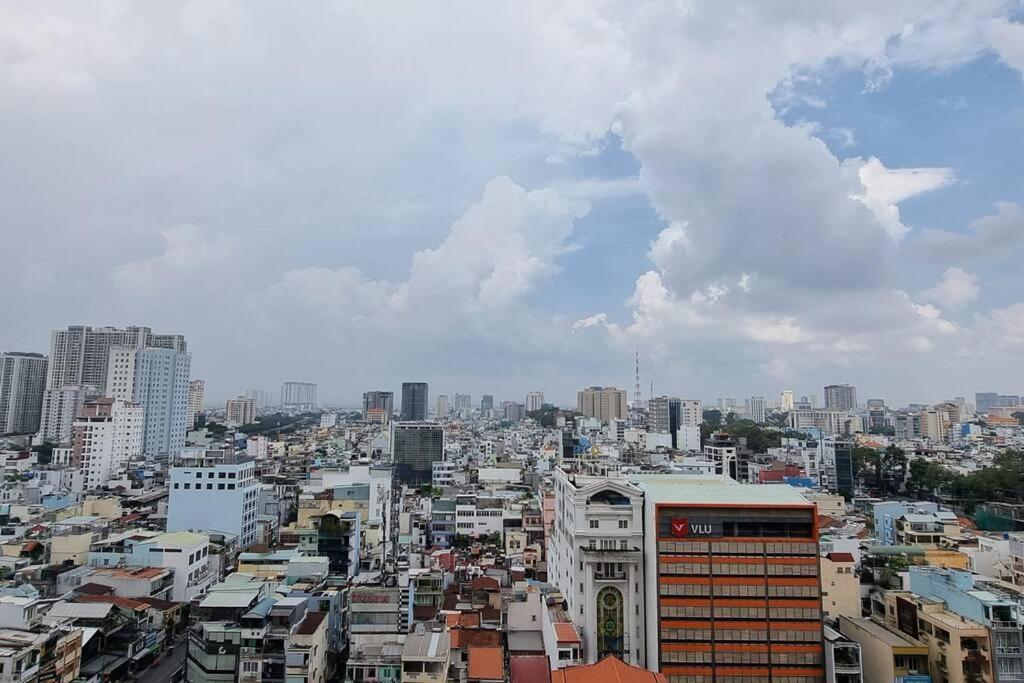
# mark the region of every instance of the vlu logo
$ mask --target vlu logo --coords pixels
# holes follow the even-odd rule
[[[712,531],[712,526],[709,522],[704,524],[698,523],[690,523],[687,518],[673,518],[670,523],[672,535],[676,537],[685,537],[693,535],[710,535]]]

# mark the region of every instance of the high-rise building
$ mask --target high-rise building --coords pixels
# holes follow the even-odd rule
[[[670,682],[739,680],[762,681],[821,681],[826,677],[821,655],[823,631],[815,506],[787,485],[741,485],[724,478],[665,475],[636,475],[630,479],[644,494],[646,581],[642,580],[646,637],[630,639],[631,648],[646,649],[646,667],[664,673]],[[616,631],[626,620],[624,601],[615,595],[598,623],[614,625]]]
[[[682,424],[682,400],[674,397],[663,396],[650,399],[648,403],[648,431],[670,435],[672,448],[678,448],[678,431]]]
[[[39,432],[37,436],[40,441],[56,444],[65,444],[70,442],[72,435],[72,426],[75,419],[79,414],[87,397],[91,396],[94,392],[78,385],[67,385],[56,389],[47,389],[43,395]]]
[[[793,410],[795,402],[794,399],[794,391],[790,389],[786,389],[781,392],[780,397],[780,409],[787,412]]]
[[[228,399],[226,403],[225,414],[225,423],[232,426],[238,426],[252,424],[256,419],[255,403],[254,399],[242,396],[232,399]]]
[[[283,408],[294,410],[315,410],[317,406],[317,385],[312,383],[293,381],[286,381],[282,383],[281,392],[281,404]]]
[[[391,440],[391,451],[394,463],[395,475],[401,483],[416,485],[432,482],[433,463],[443,460],[444,450],[444,429],[438,424],[397,422],[392,425]]]
[[[480,408],[481,412],[486,412],[494,409],[494,399],[493,395],[483,394],[481,398]]]
[[[140,348],[117,347],[110,350],[106,395],[114,399],[138,403],[144,410],[143,452],[148,458],[177,456],[183,449],[188,428],[190,355],[171,348],[160,347]]]
[[[66,385],[90,385],[95,387],[99,393],[105,393],[110,352],[114,347],[143,348],[151,347],[172,349],[181,353],[187,353],[187,345],[183,335],[153,334],[150,328],[131,326],[124,329],[109,327],[70,326],[63,330],[54,330],[51,334],[50,360],[45,388],[53,389]]]
[[[272,401],[271,392],[260,389],[253,388],[246,391],[244,395],[245,397],[254,399],[255,407],[258,414],[265,410],[272,405]]]
[[[240,547],[244,549],[256,542],[259,484],[255,477],[254,459],[233,452],[220,450],[208,450],[199,455],[183,457],[170,468],[170,481],[166,528],[168,532],[216,530],[238,535]]]
[[[428,385],[424,382],[403,382],[402,387],[400,419],[407,422],[412,421],[422,421],[427,419],[428,391]]]
[[[517,422],[526,418],[526,405],[515,401],[502,401],[502,407],[505,419],[510,421]]]
[[[527,393],[526,400],[526,412],[534,412],[542,409],[544,402],[544,393],[541,391],[533,391]]]
[[[73,423],[72,452],[72,466],[79,469],[82,490],[93,490],[104,487],[131,459],[142,454],[145,419],[143,407],[133,402],[102,397],[84,403],[81,413]]]
[[[472,403],[471,396],[468,394],[455,393],[453,400],[453,409],[460,414],[468,414],[472,409]]]
[[[704,422],[702,401],[697,399],[681,399],[681,426],[688,427],[699,427]]]
[[[611,387],[603,387],[595,386],[579,391],[577,395],[577,409],[583,416],[595,418],[605,422],[617,419],[626,419],[629,409],[626,391]]]
[[[436,414],[438,418],[443,418],[448,416],[449,410],[449,406],[448,395],[442,394],[437,396],[436,401]]]
[[[765,422],[766,412],[766,402],[764,396],[752,396],[746,403],[746,411],[748,418],[759,424]]]
[[[187,421],[188,429],[194,429],[197,416],[205,412],[205,384],[203,379],[194,379],[189,381],[188,396],[188,419]]]
[[[39,431],[44,391],[46,387],[47,358],[41,354],[18,352],[0,353],[0,434],[33,434]]]
[[[874,430],[878,430],[886,426],[886,407],[883,399],[869,399],[866,401],[867,413],[866,427],[869,431]]]
[[[718,398],[717,401],[718,409],[724,413],[726,413],[734,411],[737,405],[737,400],[733,397],[727,396]]]
[[[829,410],[851,411],[857,409],[857,403],[856,388],[848,384],[833,384],[824,387],[825,399],[825,408]]]
[[[369,391],[363,393],[363,419],[367,421],[371,421],[371,410],[374,414],[375,420],[386,424],[390,422],[394,414],[394,396],[393,392],[387,391]]]

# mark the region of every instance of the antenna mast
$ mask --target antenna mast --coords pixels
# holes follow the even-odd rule
[[[640,379],[639,360],[638,348],[635,352],[635,375],[634,408],[638,410],[642,409],[642,403]]]

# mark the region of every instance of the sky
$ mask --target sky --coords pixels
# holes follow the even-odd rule
[[[398,390],[401,381],[428,381],[433,394],[462,392],[522,400],[528,390],[543,389],[549,401],[570,406],[581,386],[613,385],[633,391],[633,354],[639,353],[643,391],[693,398],[821,394],[824,383],[853,383],[861,398],[884,397],[894,406],[994,391],[1024,394],[1024,293],[1019,268],[1024,251],[1024,4],[991,0],[701,2],[688,0],[405,3],[204,1],[189,2],[0,3],[0,243],[3,247],[0,350],[48,352],[50,330],[70,324],[141,325],[188,336],[194,377],[204,378],[212,402],[289,379],[317,382],[322,402],[355,403],[365,389]]]

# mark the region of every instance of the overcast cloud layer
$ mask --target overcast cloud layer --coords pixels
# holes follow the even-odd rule
[[[386,3],[0,3],[0,236],[5,264],[0,350],[47,351],[50,329],[68,324],[141,324],[189,336],[194,371],[215,401],[254,386],[273,390],[283,378],[317,381],[324,399],[353,402],[363,390],[426,379],[434,393],[464,391],[516,398],[535,387],[566,404],[582,384],[632,385],[632,353],[640,350],[644,388],[691,397],[820,392],[823,383],[846,382],[895,402],[932,401],[982,390],[1024,393],[1024,294],[1015,267],[1024,251],[1024,135],[994,141],[1020,164],[995,170],[1010,189],[990,199],[961,167],[962,140],[900,140],[899,150],[858,142],[890,124],[880,115],[855,127],[824,127],[839,80],[856,77],[861,99],[948,79],[979,63],[1013,76],[1011,88],[1024,90],[1024,26],[1017,2],[651,2]],[[589,265],[609,258],[640,266],[616,297],[564,298],[609,274]],[[967,198],[970,219],[917,224],[906,216],[954,191]],[[599,255],[587,227],[623,214],[621,252]],[[982,127],[964,96],[935,104],[919,123],[958,115],[961,129]],[[1024,132],[1024,109],[999,109],[1007,129]]]

